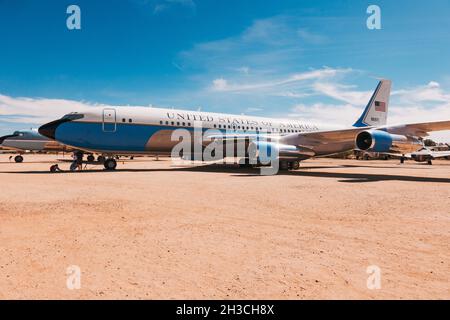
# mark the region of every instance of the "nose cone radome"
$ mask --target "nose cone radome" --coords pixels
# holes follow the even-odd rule
[[[9,138],[17,136],[15,135],[6,135],[1,137],[0,138],[0,145],[3,144],[4,141]]]
[[[40,134],[53,140],[55,140],[55,136],[56,130],[58,127],[60,125],[65,122],[67,122],[67,120],[60,119],[60,120],[53,121],[49,123],[45,124],[38,129],[38,130]]]

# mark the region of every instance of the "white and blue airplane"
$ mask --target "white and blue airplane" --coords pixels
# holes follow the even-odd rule
[[[275,150],[280,170],[297,169],[300,161],[313,157],[324,156],[356,149],[367,151],[404,154],[416,151],[423,147],[420,138],[427,136],[430,131],[450,130],[450,121],[431,122],[395,125],[386,125],[391,85],[390,80],[381,80],[362,114],[352,127],[333,129],[289,119],[276,119],[248,116],[156,108],[136,107],[116,107],[95,108],[83,113],[73,112],[40,127],[39,132],[45,136],[77,149],[92,153],[99,153],[109,157],[104,163],[105,169],[114,170],[117,164],[113,157],[117,155],[170,154],[179,141],[173,141],[172,134],[176,129],[185,129],[194,135],[194,129],[200,122],[203,132],[214,128],[215,134],[205,134],[202,139],[203,148],[212,143],[234,143],[245,140],[249,150],[257,150],[251,154],[247,152],[245,156],[248,161],[252,156],[269,155]],[[257,158],[261,162],[266,163],[265,159]],[[264,148],[266,152],[258,152]]]

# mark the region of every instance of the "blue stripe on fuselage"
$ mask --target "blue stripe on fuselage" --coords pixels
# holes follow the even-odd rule
[[[160,130],[175,129],[170,127],[147,125],[117,123],[116,132],[107,132],[103,131],[103,123],[78,122],[73,121],[60,124],[56,130],[55,139],[65,144],[84,149],[111,151],[132,151],[141,152],[145,151],[146,145],[151,136]]]

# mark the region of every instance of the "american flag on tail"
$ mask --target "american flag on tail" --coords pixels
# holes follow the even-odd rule
[[[384,102],[379,101],[375,101],[375,110],[381,112],[386,112],[386,103]]]

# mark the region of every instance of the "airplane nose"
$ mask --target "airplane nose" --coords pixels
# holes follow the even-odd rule
[[[67,119],[59,119],[46,124],[45,124],[38,129],[38,131],[40,134],[53,140],[55,140],[55,136],[56,130],[60,124],[64,123],[68,121]]]
[[[0,145],[3,144],[4,140],[8,139],[9,138],[17,136],[18,135],[6,135],[1,137],[0,138]]]
[[[0,146],[4,141],[4,140],[8,138],[8,136],[3,136],[1,137],[0,138]]]

